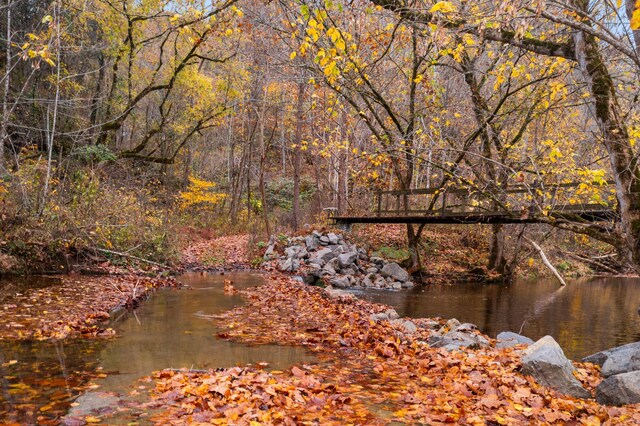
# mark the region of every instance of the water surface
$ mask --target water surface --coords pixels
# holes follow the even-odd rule
[[[456,318],[462,322],[472,322],[492,338],[502,331],[518,331],[535,340],[548,334],[554,337],[563,348],[568,357],[578,359],[600,350],[640,340],[640,317],[637,312],[640,302],[640,278],[594,278],[572,281],[565,287],[560,287],[557,281],[548,279],[534,280],[521,280],[508,284],[463,283],[448,285],[429,285],[399,292],[376,290],[357,291],[358,296],[367,300],[392,305],[401,316]]]
[[[231,279],[237,289],[260,285],[263,279],[261,275],[252,273],[233,273],[225,275],[188,274],[178,278],[190,289],[162,289],[157,291],[134,312],[115,313],[109,326],[118,331],[115,339],[72,339],[56,342],[22,341],[0,341],[0,424],[4,420],[30,424],[59,419],[80,392],[79,388],[87,383],[90,374],[98,369],[107,376],[96,380],[94,392],[111,392],[126,395],[140,386],[139,378],[148,375],[153,371],[168,368],[204,369],[229,367],[264,362],[271,369],[284,369],[296,363],[309,362],[316,359],[303,348],[273,345],[247,345],[219,340],[209,316],[221,313],[242,304],[241,296],[223,294],[223,279]],[[39,282],[30,279],[26,281],[9,281],[4,293],[8,299],[14,293],[56,284],[56,280]]]

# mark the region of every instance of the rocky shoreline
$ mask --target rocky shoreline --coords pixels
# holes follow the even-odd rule
[[[264,255],[265,264],[285,272],[297,274],[304,283],[311,285],[326,285],[325,291],[330,298],[339,299],[356,297],[340,289],[359,288],[371,288],[397,290],[412,288],[414,284],[408,272],[398,264],[378,257],[369,257],[366,250],[351,243],[340,234],[314,231],[309,235],[292,237],[280,243],[272,238]],[[535,342],[527,337],[509,331],[498,334],[495,348],[521,346],[522,372],[533,377],[541,385],[553,388],[559,392],[577,398],[592,398],[591,394],[576,378],[576,369],[557,342],[550,336],[546,336]],[[599,365],[605,378],[596,389],[596,399],[600,404],[613,405],[640,403],[640,342],[606,350],[587,357],[583,361]],[[429,340],[422,343],[434,348],[443,348],[450,351],[477,349],[490,346],[490,339],[479,331],[476,325],[451,319],[444,324],[438,321],[429,319],[401,319],[393,308],[370,316],[372,322],[388,321],[403,333],[411,334],[422,328],[430,331]]]

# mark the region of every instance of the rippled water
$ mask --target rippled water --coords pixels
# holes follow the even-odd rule
[[[523,280],[508,284],[463,283],[448,285],[430,285],[400,292],[375,290],[357,291],[358,296],[364,299],[393,306],[401,316],[456,318],[462,322],[472,322],[492,338],[502,331],[518,331],[534,340],[549,334],[556,339],[570,358],[577,359],[600,350],[640,340],[640,317],[637,312],[640,302],[640,278],[594,278],[569,282],[566,287],[560,287],[555,280]]]

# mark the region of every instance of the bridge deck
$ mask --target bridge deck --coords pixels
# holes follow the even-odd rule
[[[582,184],[574,183],[563,183],[551,185],[540,185],[528,187],[523,185],[513,186],[507,189],[499,189],[498,195],[465,188],[427,188],[408,190],[379,191],[375,195],[373,212],[361,214],[334,215],[330,218],[337,224],[370,223],[461,224],[503,224],[548,223],[550,217],[595,222],[618,220],[616,212],[610,207],[599,203],[595,203],[588,197],[581,196],[578,190]],[[612,187],[610,183],[597,186],[601,200],[611,195]],[[500,204],[503,210],[496,211],[496,204]],[[542,209],[549,212],[547,216],[542,215]]]
[[[428,215],[369,216],[335,216],[331,217],[335,224],[373,223],[412,224],[517,224],[548,223],[550,217],[532,216],[519,216],[496,212],[494,213],[451,213],[443,215],[438,214]],[[599,210],[585,211],[587,210],[564,215],[561,213],[554,213],[554,217],[573,217],[592,222],[607,221],[612,221],[617,220],[616,214],[610,210]]]

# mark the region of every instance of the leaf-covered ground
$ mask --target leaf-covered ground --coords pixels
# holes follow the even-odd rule
[[[158,424],[191,424],[202,422],[217,424],[388,424],[392,422],[411,424],[436,424],[447,423],[470,424],[640,424],[640,406],[603,407],[592,400],[575,400],[538,385],[532,379],[519,373],[520,362],[517,349],[499,349],[491,348],[453,352],[431,348],[423,342],[429,335],[428,321],[417,320],[418,332],[410,334],[387,321],[374,322],[369,319],[371,313],[383,311],[386,307],[347,297],[330,298],[323,289],[302,285],[282,275],[272,275],[265,286],[245,292],[247,305],[222,314],[213,321],[225,330],[219,334],[222,338],[249,343],[273,343],[303,345],[317,353],[322,362],[312,365],[293,366],[290,370],[269,372],[251,368],[237,368],[207,372],[161,371],[155,375],[155,393],[149,405],[162,410],[152,418]],[[590,391],[601,379],[593,365],[577,364],[579,378]]]
[[[57,283],[45,287],[20,289],[4,296],[0,308],[0,339],[58,339],[77,336],[91,337],[99,335],[110,335],[114,331],[100,327],[99,323],[109,318],[109,312],[118,307],[134,307],[153,290],[160,287],[180,285],[174,279],[152,278],[134,275],[120,275],[97,277],[78,276],[71,275],[60,277]]]

